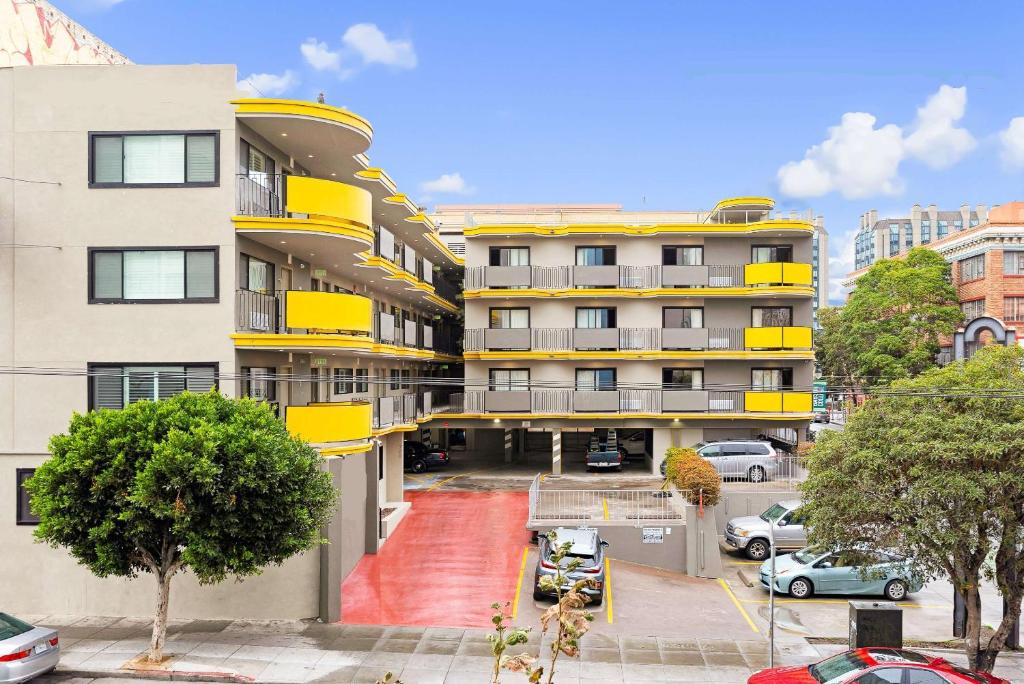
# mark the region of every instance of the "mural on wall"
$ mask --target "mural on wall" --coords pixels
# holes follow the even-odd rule
[[[104,42],[45,0],[0,0],[0,67],[31,65],[101,64],[131,64],[128,58]]]

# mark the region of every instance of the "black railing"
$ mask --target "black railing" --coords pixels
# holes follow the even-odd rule
[[[279,218],[286,216],[285,188],[286,188],[285,174],[267,174],[252,172],[248,174],[238,174],[236,178],[236,214],[244,216],[270,217]]]

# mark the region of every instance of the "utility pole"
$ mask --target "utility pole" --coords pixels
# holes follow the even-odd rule
[[[769,520],[770,562],[769,585],[769,668],[774,667],[774,638],[775,616],[774,612],[775,596],[774,586],[776,578],[776,548],[774,540],[774,522]]]

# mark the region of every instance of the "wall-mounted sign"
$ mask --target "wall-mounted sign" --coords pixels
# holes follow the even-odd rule
[[[656,527],[648,528],[646,527],[642,529],[642,543],[647,544],[662,544],[664,541],[664,528]]]
[[[313,365],[319,366],[323,366],[327,365],[327,359],[324,357],[314,357],[312,361]]]
[[[313,277],[320,278],[326,277],[327,273],[326,269],[313,269]]]

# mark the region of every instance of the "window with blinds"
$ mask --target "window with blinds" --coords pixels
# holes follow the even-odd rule
[[[335,368],[333,371],[334,394],[351,394],[353,391],[353,369],[349,368]]]
[[[663,328],[703,328],[703,307],[663,307]]]
[[[520,329],[529,327],[529,322],[530,308],[491,308],[489,315],[490,327],[494,329]]]
[[[752,327],[756,328],[765,327],[785,327],[792,326],[792,307],[752,307]]]
[[[1024,275],[1024,251],[1014,251],[1008,250],[1003,252],[1003,262],[1004,274],[1009,275]]]
[[[91,303],[148,303],[209,302],[217,300],[217,252],[215,248],[192,249],[153,249],[139,250],[117,250],[97,249],[90,252]]]
[[[213,364],[191,365],[91,365],[91,388],[89,404],[91,410],[102,409],[120,409],[129,404],[143,400],[157,400],[169,398],[184,391],[203,393],[215,387],[217,366]]]
[[[185,133],[91,134],[90,184],[94,186],[182,186],[192,185],[209,186],[218,184],[217,154],[218,132]]]
[[[576,328],[613,328],[617,327],[616,314],[616,308],[598,307],[576,307]]]
[[[489,389],[492,391],[506,391],[525,390],[529,389],[530,379],[530,374],[529,369],[489,369]]]

